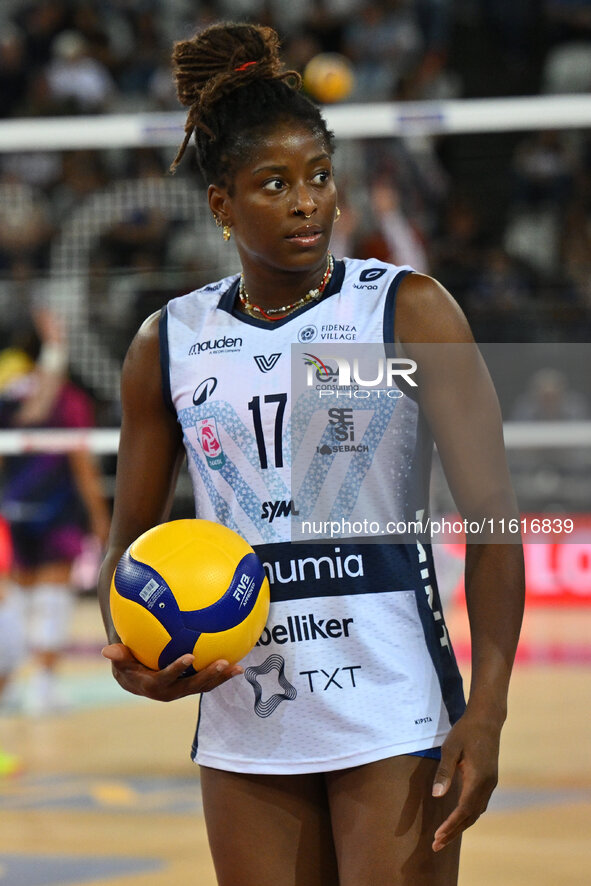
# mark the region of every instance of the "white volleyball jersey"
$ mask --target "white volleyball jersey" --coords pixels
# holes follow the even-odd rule
[[[257,551],[271,584],[269,620],[256,646],[242,662],[246,672],[202,697],[193,755],[199,764],[230,770],[260,773],[298,773],[336,769],[439,746],[464,707],[461,682],[443,619],[429,546],[413,541],[366,543],[376,527],[426,511],[431,441],[416,401],[394,383],[389,397],[354,396],[358,385],[343,386],[326,360],[344,344],[383,345],[394,341],[394,306],[399,281],[412,270],[377,261],[339,260],[322,299],[275,323],[259,321],[234,310],[238,286],[237,275],[170,301],[161,316],[161,344],[164,396],[181,424],[195,495],[196,516],[220,522],[239,532]],[[317,529],[338,523],[343,529],[336,538]],[[358,531],[370,515],[371,532]],[[304,380],[294,387],[292,374]]]

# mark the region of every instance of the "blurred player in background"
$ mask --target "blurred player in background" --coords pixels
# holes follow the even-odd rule
[[[6,521],[0,519],[0,701],[3,696],[15,671],[22,660],[25,646],[24,619],[20,595],[11,592],[9,573],[12,560],[12,547],[10,539],[10,530]],[[0,778],[16,774],[21,769],[21,760],[17,755],[3,750],[0,744]]]
[[[13,553],[10,573],[14,586],[7,591],[5,605],[15,632],[22,635],[17,625],[19,617],[26,619],[28,644],[34,664],[25,699],[25,706],[31,713],[43,713],[58,709],[64,704],[58,685],[56,671],[67,643],[73,605],[72,566],[81,552],[84,539],[90,532],[103,544],[108,534],[109,514],[101,486],[100,474],[91,455],[82,449],[65,453],[37,452],[6,456],[2,465],[1,513],[10,526]],[[14,346],[4,350],[0,356],[0,426],[4,428],[50,429],[88,428],[94,424],[92,402],[86,393],[67,378],[67,348],[60,325],[48,310],[34,310],[32,328],[17,331],[13,337]],[[14,602],[20,591],[25,591],[21,605]],[[20,656],[14,651],[16,665]]]

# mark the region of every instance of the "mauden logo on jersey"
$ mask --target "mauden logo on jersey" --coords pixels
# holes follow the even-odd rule
[[[214,470],[220,470],[224,465],[226,460],[220,440],[215,417],[212,416],[198,421],[196,424],[196,428],[198,439],[207,461],[209,467]]]
[[[195,356],[205,352],[214,353],[222,353],[231,351],[235,352],[240,350],[242,346],[242,339],[239,337],[233,338],[224,336],[216,339],[214,338],[200,342],[193,343],[188,352],[189,356]]]

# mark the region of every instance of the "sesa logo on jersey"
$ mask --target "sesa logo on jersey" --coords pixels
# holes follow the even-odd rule
[[[224,465],[226,460],[220,440],[215,417],[211,416],[197,422],[196,428],[198,439],[207,461],[209,467],[214,470],[220,470]]]
[[[383,276],[386,272],[386,268],[370,268],[362,271],[359,278],[359,282],[372,282],[377,280]]]
[[[210,397],[211,397],[217,385],[217,379],[214,377],[209,377],[200,383],[193,394],[193,404],[196,406],[202,405]]]

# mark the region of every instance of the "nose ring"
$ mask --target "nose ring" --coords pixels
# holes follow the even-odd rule
[[[298,208],[294,207],[293,211],[294,215],[301,216],[302,216],[307,220],[311,218],[313,214],[314,210],[308,215],[305,213],[303,209]]]

